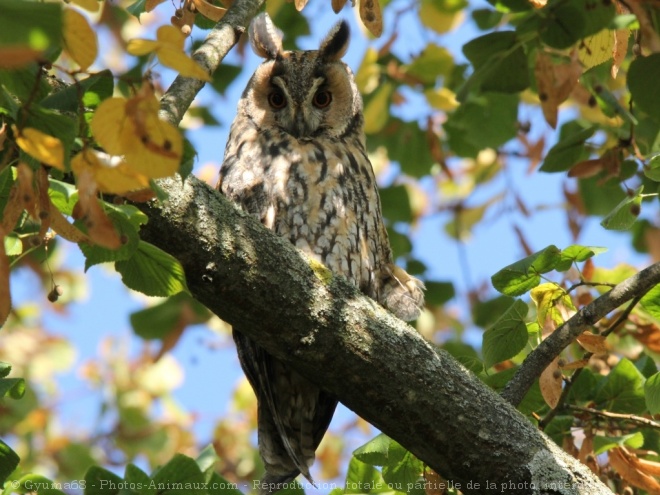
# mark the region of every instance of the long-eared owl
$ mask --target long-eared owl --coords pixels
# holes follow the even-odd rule
[[[323,40],[318,51],[283,51],[280,35],[266,14],[260,14],[251,24],[249,34],[254,51],[265,60],[256,70],[243,93],[231,129],[217,188],[225,195],[274,231],[348,281],[402,319],[411,320],[418,316],[423,302],[423,284],[394,264],[381,209],[374,173],[366,151],[363,127],[362,101],[350,69],[341,59],[348,47],[349,29],[345,22],[338,23]],[[333,416],[337,400],[296,372],[266,353],[236,326],[233,332],[241,364],[258,398],[258,442],[266,473],[260,486],[262,494],[274,491],[301,473],[311,481],[309,469],[314,460],[316,450]]]

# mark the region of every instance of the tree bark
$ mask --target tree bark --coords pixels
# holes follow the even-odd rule
[[[201,302],[227,322],[241,325],[241,329],[269,352],[336,396],[341,402],[393,438],[465,493],[552,494],[599,494],[612,493],[583,465],[563,451],[511,406],[443,351],[432,348],[416,331],[365,296],[341,277],[334,277],[325,267],[309,260],[285,240],[276,236],[205,184],[192,177],[183,183],[179,178],[158,182],[171,197],[162,209],[150,203],[140,206],[150,218],[141,236],[179,259],[185,270],[190,291]]]

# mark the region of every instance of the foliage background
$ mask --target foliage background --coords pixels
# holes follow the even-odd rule
[[[605,230],[599,222],[644,181],[646,193],[657,191],[652,158],[657,152],[657,121],[644,116],[638,156],[622,145],[631,132],[624,76],[634,55],[632,37],[618,79],[610,79],[611,56],[592,68],[593,60],[571,58],[570,47],[596,52],[611,41],[582,41],[593,34],[581,24],[574,39],[528,39],[520,21],[535,7],[525,2],[490,3],[438,1],[409,2],[396,0],[383,6],[385,31],[379,40],[369,39],[348,6],[342,12],[354,29],[348,61],[365,95],[365,112],[372,158],[382,189],[383,210],[391,223],[393,245],[401,264],[426,278],[430,308],[416,324],[419,331],[469,364],[479,363],[482,334],[511,303],[495,297],[489,278],[500,268],[551,244],[564,248],[574,243],[610,248],[594,260],[597,266],[615,270],[605,280],[615,282],[630,271],[623,263],[639,266],[658,261],[657,198],[649,197],[631,231],[621,234]],[[170,314],[136,313],[146,319],[129,321],[128,315],[159,302],[125,290],[117,274],[99,265],[82,274],[85,259],[74,244],[49,242],[48,263],[42,247],[21,258],[12,273],[13,314],[0,335],[0,360],[11,363],[14,375],[28,379],[27,393],[20,401],[4,400],[0,429],[22,460],[18,476],[30,471],[61,480],[82,479],[90,464],[100,464],[120,473],[129,461],[149,471],[167,462],[177,451],[196,456],[202,446],[212,442],[220,459],[217,468],[230,481],[256,479],[261,468],[254,448],[254,399],[241,374],[225,327],[185,298],[169,301]],[[243,43],[233,51],[182,124],[198,155],[194,173],[213,183],[236,102],[258,60]],[[153,60],[127,56],[124,42],[134,38],[154,38],[157,27],[167,22],[174,9],[166,2],[138,21],[125,13],[126,4],[103,4],[102,14],[89,14],[103,48],[89,72],[111,67],[114,74],[140,75]],[[591,69],[572,94],[571,105],[561,109],[556,132],[549,127],[539,104],[538,80],[547,77],[534,72],[536,54],[543,45],[556,65]],[[319,479],[342,480],[349,452],[376,432],[345,410],[339,413],[320,451],[315,475]],[[290,4],[273,1],[266,6],[291,47],[314,48],[335,19],[329,5],[312,1],[300,16]],[[493,58],[506,51],[490,41],[470,53],[463,45],[487,31],[506,31],[508,23],[519,26],[521,45],[510,52],[524,61],[501,62],[489,73],[479,55],[495,45]],[[623,355],[631,358],[651,377],[650,340],[614,337],[607,355],[591,366],[605,376]],[[537,171],[551,145],[571,138],[594,122],[601,127],[587,145],[578,140],[577,151],[559,161],[557,173],[572,168],[580,179]],[[500,356],[490,374],[518,363],[539,337],[533,334],[517,355]],[[157,89],[167,88],[174,73],[156,64]],[[45,300],[54,282],[63,289],[56,305]],[[642,446],[655,451],[656,433],[648,433]],[[648,56],[655,49],[648,35],[639,49]],[[574,18],[558,10],[540,20]],[[205,31],[194,27],[192,45],[202,40]],[[65,54],[57,67],[77,67]],[[482,80],[469,79],[471,61]],[[537,398],[534,411],[544,412],[544,402]],[[139,2],[128,9],[136,13],[146,6]],[[128,86],[117,80],[117,88],[128,95]],[[618,425],[603,436],[622,433]],[[132,329],[151,340],[132,337]],[[617,479],[622,490],[630,481]],[[607,150],[618,157],[607,162]],[[461,107],[455,95],[466,97]],[[649,7],[651,23],[656,13]]]

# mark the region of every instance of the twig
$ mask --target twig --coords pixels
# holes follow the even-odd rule
[[[543,430],[565,406],[565,402],[572,387],[584,368],[578,368],[566,383],[556,406],[543,418],[539,422],[539,428]],[[628,319],[629,315],[641,299],[642,295],[637,295],[616,320],[604,331],[599,335],[606,337]],[[586,352],[583,356],[582,360],[588,360],[593,356],[593,352]]]
[[[660,262],[652,265],[619,284],[611,290],[583,308],[561,326],[546,339],[531,353],[526,358],[512,379],[503,390],[501,394],[503,398],[515,406],[520,403],[533,383],[553,360],[582,333],[589,327],[623,304],[635,298],[640,298],[654,286],[660,283]]]
[[[660,429],[660,423],[648,418],[643,417],[630,414],[626,414],[603,411],[597,409],[572,405],[568,405],[567,408],[571,410],[587,413],[596,416],[612,420],[632,422],[642,426],[650,427],[656,429]]]

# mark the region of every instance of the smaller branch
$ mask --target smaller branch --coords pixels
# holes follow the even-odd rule
[[[624,414],[598,410],[593,408],[570,405],[566,407],[571,410],[591,414],[591,415],[611,420],[632,422],[641,426],[650,427],[656,429],[660,429],[660,423],[648,418],[643,417],[630,414]]]
[[[199,49],[193,54],[193,58],[211,75],[216,71],[227,54],[239,40],[251,20],[258,12],[265,0],[235,0],[224,16],[211,31]],[[197,79],[185,77],[178,75],[161,100],[161,118],[177,126],[195,98],[204,85],[203,81]]]
[[[539,427],[542,431],[552,421],[558,412],[564,409],[566,400],[573,385],[576,381],[584,368],[578,368],[567,381],[562,392],[557,404],[544,418],[539,421]],[[641,299],[642,295],[638,295],[633,300],[615,321],[612,325],[600,334],[601,336],[606,337],[627,320],[631,312]],[[583,356],[582,360],[588,360],[593,356],[593,352],[586,352]]]
[[[531,353],[526,358],[512,379],[503,390],[501,394],[503,398],[515,406],[520,403],[533,383],[553,360],[584,331],[621,305],[633,299],[641,298],[649,290],[660,282],[660,262],[648,267],[619,284],[611,290],[583,308],[556,330]]]
[[[565,290],[568,294],[577,288],[582,286],[595,287],[607,287],[614,288],[617,284],[598,282],[591,282],[581,281],[572,285]]]

